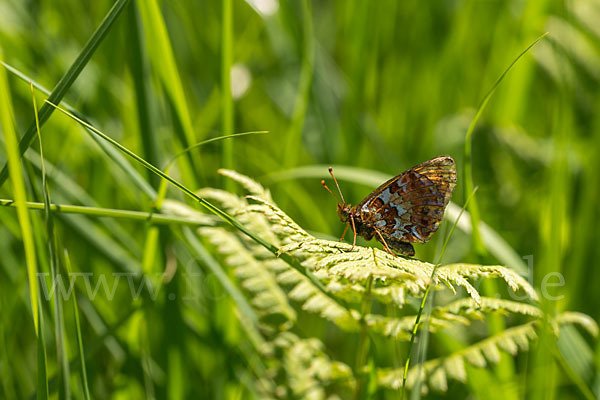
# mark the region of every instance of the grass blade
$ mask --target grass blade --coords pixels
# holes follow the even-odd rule
[[[83,48],[74,62],[66,73],[60,80],[48,98],[53,103],[58,104],[75,81],[109,31],[113,24],[129,1],[130,0],[117,0],[104,19]],[[19,143],[19,156],[22,156],[33,141],[36,133],[36,123],[33,122],[21,139]],[[39,125],[42,126],[50,117],[55,109],[46,104],[41,109],[39,115]],[[0,172],[0,188],[8,177],[8,169],[10,165],[7,163]]]
[[[5,71],[2,69],[0,72],[0,122],[4,135],[7,157],[7,163],[10,167],[10,177],[13,189],[18,218],[22,233],[22,237],[25,254],[29,284],[32,312],[36,334],[39,333],[39,311],[38,307],[39,303],[39,293],[37,277],[37,268],[35,248],[31,226],[31,222],[26,205],[26,193],[17,141],[16,133],[14,129],[13,110],[8,84]],[[2,59],[2,51],[0,48],[0,59]]]
[[[45,342],[44,337],[44,321],[42,313],[40,313],[37,335],[38,335],[37,358],[37,397],[36,395],[37,400],[43,400],[48,399],[49,394],[47,372],[47,359]]]
[[[32,82],[30,82],[30,88],[32,96],[33,107],[35,118],[37,137],[39,142],[41,170],[42,174],[42,188],[44,203],[44,216],[48,245],[48,252],[50,260],[50,271],[53,283],[57,281],[59,273],[57,254],[57,243],[54,230],[54,222],[52,213],[50,209],[50,196],[46,176],[46,170],[44,161],[43,146],[35,96]],[[65,344],[64,327],[64,315],[60,298],[57,294],[54,298],[54,323],[56,347],[56,352],[58,371],[58,375],[62,377],[62,385],[59,390],[59,397],[71,398],[69,379],[69,370],[67,349]]]
[[[165,22],[160,12],[159,6],[155,0],[143,0],[136,3],[143,23],[148,52],[153,68],[156,70],[163,87],[171,103],[175,116],[178,121],[176,125],[176,131],[179,135],[184,148],[196,142],[196,137],[181,80],[176,63]],[[194,180],[193,170],[195,171],[193,159],[189,157],[181,164],[183,176]]]
[[[101,140],[88,129],[84,128],[86,133],[88,133],[94,142],[104,151],[106,155],[118,165],[139,189],[149,197],[154,198],[156,194],[151,185],[147,183],[137,171],[129,164],[124,156],[118,151]],[[0,62],[7,70],[25,82],[32,83],[34,87],[48,96],[52,93],[42,85],[34,81],[28,76],[5,62]],[[90,119],[66,102],[62,102],[63,106],[70,112],[82,120],[91,124]],[[27,152],[25,156],[27,159]]]
[[[464,192],[466,196],[473,192],[474,188],[472,169],[472,138],[476,125],[491,97],[508,72],[509,72],[519,59],[545,37],[549,33],[545,33],[536,39],[524,50],[516,57],[495,82],[482,100],[470,124],[465,137],[464,158],[464,173],[465,187]],[[480,234],[479,225],[480,219],[478,205],[475,197],[473,198],[468,210],[471,217],[472,233],[473,243],[475,250],[478,254],[484,254],[486,250]]]
[[[84,398],[87,400],[91,399],[90,395],[85,361],[85,356],[81,328],[79,313],[79,308],[77,302],[77,298],[76,293],[73,293],[71,297],[72,297],[73,311],[74,315],[75,327],[77,335],[77,344],[79,360],[81,368],[81,378],[84,391]],[[64,256],[65,266],[68,276],[72,275],[70,260],[68,253],[65,248]]]
[[[226,135],[233,131],[234,127],[234,107],[231,86],[231,71],[233,60],[233,7],[232,0],[223,0],[222,5],[222,13],[221,52],[222,56],[221,63],[221,91],[222,121],[221,123],[222,135]],[[223,166],[227,169],[234,169],[233,146],[234,142],[228,141],[223,144]],[[223,177],[227,191],[233,190],[233,182],[225,177]]]

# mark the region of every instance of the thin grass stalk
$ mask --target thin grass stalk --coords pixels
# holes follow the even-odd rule
[[[157,258],[156,255],[157,245],[159,238],[159,230],[155,227],[150,227],[146,233],[142,264],[142,271],[147,274],[152,273],[152,266]],[[255,131],[251,132],[246,132],[217,137],[208,139],[195,144],[183,150],[171,158],[164,169],[165,174],[169,174],[171,168],[177,160],[180,157],[206,144],[226,139],[249,135],[267,133],[267,131]],[[161,179],[156,197],[154,201],[153,208],[156,212],[160,212],[162,205],[167,193],[167,180]]]
[[[536,39],[524,50],[516,57],[495,82],[479,104],[477,111],[470,124],[465,137],[464,158],[464,171],[465,188],[464,192],[466,196],[473,192],[474,188],[472,168],[472,137],[476,126],[481,116],[491,97],[504,78],[520,58],[524,55],[549,33],[545,33]],[[477,201],[474,197],[469,208],[469,212],[471,219],[473,245],[476,253],[482,255],[486,253],[486,249],[481,237],[479,229],[480,215]]]
[[[420,320],[429,294],[434,283],[435,275],[437,268],[442,264],[440,264],[448,243],[462,215],[477,191],[477,187],[472,191],[460,212],[444,242],[442,248],[438,257],[438,261],[431,272],[430,279],[420,305],[411,334],[411,338],[407,354],[407,358],[404,369],[403,378],[401,399],[404,399],[406,388],[406,383],[411,357],[412,350],[418,330],[420,324]]]
[[[117,0],[101,23],[85,45],[74,62],[60,80],[50,95],[48,99],[51,103],[58,104],[75,81],[109,31],[113,24],[129,1],[130,0]],[[34,140],[36,133],[36,123],[33,121],[19,142],[19,157],[21,157]],[[42,126],[49,118],[55,109],[45,104],[41,109],[39,115],[39,125]],[[0,172],[0,188],[8,177],[8,172],[9,164],[7,163]]]
[[[159,230],[155,227],[150,227],[146,235],[142,263],[142,271],[147,274],[152,272],[152,266],[157,258],[156,255],[157,245],[159,238]],[[255,134],[267,133],[267,131],[255,131],[251,132],[246,132],[217,137],[205,140],[188,147],[171,158],[164,169],[165,173],[169,174],[171,168],[177,160],[180,157],[200,147],[205,144],[231,138]],[[162,205],[167,193],[167,180],[161,179],[153,207],[156,212],[160,212]]]
[[[106,343],[107,338],[116,336],[115,332],[123,326],[135,312],[139,310],[139,307],[134,306],[124,314],[125,315],[120,318],[114,323],[109,326],[106,330],[91,343],[87,347],[86,357],[90,357],[100,350]],[[71,370],[75,370],[82,366],[82,362],[80,356],[78,356],[70,360],[69,365]],[[48,385],[51,390],[55,387],[57,376],[54,375],[48,379]],[[31,400],[35,399],[37,396],[37,391],[27,398]],[[67,265],[66,260],[63,265]],[[79,311],[79,306],[76,307]]]
[[[364,396],[366,388],[365,381],[367,379],[367,375],[362,372],[367,358],[369,347],[367,324],[364,318],[370,311],[372,302],[371,295],[373,280],[373,276],[370,276],[367,281],[361,309],[361,322],[360,320],[361,330],[357,352],[355,369],[356,373],[359,377],[356,388],[355,397],[357,400]],[[376,260],[375,254],[373,249],[374,260]]]
[[[44,321],[43,312],[40,311],[37,335],[38,339],[37,354],[37,394],[36,396],[37,400],[47,400],[49,397],[49,389],[47,373],[47,357],[44,333]],[[38,296],[38,306],[41,311],[41,300]]]
[[[78,359],[81,367],[81,380],[83,388],[84,399],[88,400],[92,397],[90,396],[85,359],[85,355],[83,341],[83,337],[81,331],[81,326],[79,314],[79,309],[75,291],[72,295],[73,312],[74,316],[74,322],[77,338]],[[72,270],[69,255],[66,249],[64,251],[64,265],[70,280]]]
[[[35,118],[37,137],[39,142],[41,170],[42,174],[42,188],[44,203],[44,215],[48,244],[48,252],[50,260],[50,272],[53,281],[57,281],[59,272],[58,267],[57,250],[53,216],[50,207],[51,200],[47,182],[47,178],[43,152],[43,146],[35,96],[32,82],[30,82],[30,87],[32,98],[32,102]],[[59,397],[71,398],[69,378],[68,358],[67,349],[65,344],[64,325],[64,315],[61,301],[58,295],[54,296],[55,319],[54,323],[58,372],[63,381],[59,391]]]
[[[504,78],[516,63],[530,50],[545,37],[549,34],[546,32],[537,38],[518,55],[503,72],[494,83],[483,98],[470,124],[466,134],[464,148],[464,163],[465,195],[471,192],[474,186],[473,179],[472,152],[472,137],[474,133],[476,125],[489,101]],[[471,202],[469,209],[469,213],[471,218],[472,238],[473,249],[478,258],[482,258],[487,254],[488,250],[483,241],[481,235],[479,228],[480,220],[480,213],[476,196]],[[499,316],[490,316],[490,321],[489,328],[491,332],[497,332],[503,328],[504,325]],[[484,284],[484,291],[490,294],[493,292],[494,283]],[[504,356],[504,362],[499,363],[499,368],[505,372],[510,367]],[[512,369],[503,375],[513,374]]]

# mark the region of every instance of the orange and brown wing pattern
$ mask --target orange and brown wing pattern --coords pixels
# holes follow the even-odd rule
[[[456,168],[453,158],[449,156],[440,156],[425,162],[410,169],[416,172],[427,177],[437,188],[439,192],[444,194],[444,208],[448,204],[452,195],[456,182]]]
[[[385,237],[404,242],[418,242],[422,243],[428,241],[438,228],[444,214],[444,210],[450,199],[456,182],[456,173],[453,158],[446,156],[441,156],[425,162],[406,171],[382,185],[356,207],[356,212],[360,213],[362,222],[377,230]]]

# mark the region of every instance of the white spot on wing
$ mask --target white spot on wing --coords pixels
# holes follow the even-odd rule
[[[414,236],[420,240],[424,240],[423,239],[420,234],[416,231],[416,226],[413,225],[411,228],[411,231]]]
[[[391,192],[389,188],[388,188],[383,191],[382,191],[378,197],[379,198],[385,203],[388,203],[390,199],[391,195]]]
[[[395,230],[400,230],[404,231],[404,225],[403,221],[402,221],[398,218],[394,218],[395,224],[393,228]]]
[[[406,209],[403,208],[400,204],[392,203],[391,206],[395,208],[398,216],[401,216],[406,213]]]

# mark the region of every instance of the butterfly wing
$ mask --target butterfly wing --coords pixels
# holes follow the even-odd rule
[[[423,243],[429,240],[438,228],[456,183],[456,173],[454,161],[450,156],[441,156],[425,162],[410,169],[384,183],[369,196],[356,206],[363,222],[377,230],[385,237],[402,242],[418,242]]]

